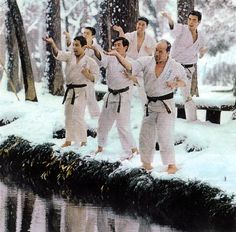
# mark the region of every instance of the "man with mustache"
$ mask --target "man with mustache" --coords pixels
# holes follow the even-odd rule
[[[126,70],[133,73],[128,78],[139,84],[140,79],[143,79],[144,87],[148,100],[146,107],[146,112],[143,118],[139,139],[139,148],[143,167],[147,170],[152,170],[153,168],[152,163],[154,158],[155,144],[158,136],[158,140],[160,148],[160,153],[163,164],[167,167],[166,170],[169,174],[173,174],[178,170],[175,162],[174,141],[175,106],[173,95],[173,89],[180,87],[184,87],[186,82],[186,74],[183,67],[169,56],[171,45],[167,40],[161,40],[156,45],[154,56],[138,58],[136,61],[130,62],[115,51],[109,52],[109,55],[115,56],[126,69]],[[144,74],[140,78],[139,74],[140,72]]]
[[[82,36],[78,36],[74,38],[73,45],[73,52],[64,52],[59,50],[56,45],[53,39],[49,37],[42,38],[46,43],[51,45],[55,58],[61,61],[66,62],[65,74],[66,90],[64,98],[63,103],[65,102],[65,118],[66,140],[62,147],[66,147],[71,145],[73,140],[77,146],[85,146],[87,143],[87,128],[84,117],[85,113],[85,109],[87,102],[87,93],[86,88],[90,82],[94,82],[99,75],[99,68],[96,62],[91,58],[85,55],[85,50],[87,43],[86,39]]]
[[[131,130],[130,121],[131,99],[131,92],[134,82],[130,79],[128,79],[124,67],[120,63],[116,57],[107,55],[100,53],[96,47],[92,47],[96,56],[101,63],[104,68],[106,68],[107,76],[106,74],[108,89],[108,93],[104,97],[104,103],[98,122],[97,139],[98,137],[98,147],[95,153],[99,153],[103,152],[104,146],[106,145],[108,134],[112,127],[115,122],[117,127],[118,132],[121,144],[125,154],[121,156],[121,160],[127,159],[131,159],[136,152],[138,152],[133,137]],[[126,57],[126,52],[129,45],[129,41],[123,37],[117,37],[113,42],[114,51],[131,61],[132,59]]]

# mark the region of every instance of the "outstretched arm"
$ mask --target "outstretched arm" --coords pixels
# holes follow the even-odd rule
[[[119,32],[119,37],[124,37],[125,39],[125,34],[122,28],[122,27],[115,25],[111,28],[114,28],[112,29],[118,32]]]
[[[107,55],[116,56],[116,57],[123,67],[129,72],[133,71],[132,70],[132,66],[131,63],[130,63],[122,56],[115,50],[112,50],[108,52],[103,52]]]
[[[171,30],[174,28],[174,22],[171,16],[168,12],[163,11],[162,13],[161,11],[161,15],[166,18],[168,19],[169,26]]]
[[[93,50],[96,57],[100,62],[102,58],[101,55],[101,54],[97,47],[92,45],[86,45],[87,50],[88,49],[92,49]]]
[[[53,39],[54,38],[48,37],[50,36],[46,36],[42,38],[44,42],[45,41],[47,44],[51,45],[53,52],[53,53],[56,57],[58,54],[59,49],[57,47]]]

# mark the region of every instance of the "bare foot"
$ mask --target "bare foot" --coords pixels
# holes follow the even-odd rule
[[[120,161],[130,160],[134,157],[134,153],[128,153],[130,154],[126,154],[120,158]]]
[[[71,141],[65,141],[65,143],[60,147],[64,148],[63,147],[71,146]]]
[[[131,153],[126,154],[121,157],[120,160],[121,161],[127,160],[131,160],[134,156],[135,155],[139,153],[138,149],[136,147],[131,149]]]
[[[97,150],[95,151],[95,155],[103,151],[103,147],[98,146]]]
[[[177,165],[172,164],[170,166],[169,164],[167,170],[168,174],[175,174],[178,170],[179,169],[175,166]]]
[[[150,171],[153,169],[153,165],[152,167],[151,163],[143,163],[142,166],[145,170]]]
[[[80,146],[82,147],[87,145],[87,143],[85,142],[81,142],[81,145]]]

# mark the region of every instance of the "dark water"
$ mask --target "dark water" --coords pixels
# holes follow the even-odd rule
[[[131,215],[123,215],[116,212],[110,207],[103,207],[90,204],[80,203],[81,202],[74,203],[66,200],[57,195],[53,195],[43,198],[33,193],[29,190],[25,190],[17,187],[13,184],[5,184],[5,181],[0,180],[0,232],[24,232],[28,231],[33,232],[95,232],[175,232],[180,231],[166,226],[162,226],[150,223],[149,219]]]

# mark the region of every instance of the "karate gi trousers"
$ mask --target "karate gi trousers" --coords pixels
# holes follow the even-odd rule
[[[70,90],[68,93],[65,104],[65,109],[64,111],[65,119],[66,141],[74,141],[78,146],[82,142],[87,142],[87,128],[84,117],[85,115],[85,110],[87,102],[86,89],[87,88],[75,88],[75,99],[74,104],[71,104],[72,95],[74,90]]]
[[[154,158],[155,149],[155,145],[158,137],[158,141],[160,149],[160,153],[162,161],[164,165],[175,164],[174,141],[174,133],[175,115],[175,111],[173,107],[172,107],[170,115],[166,112],[157,112],[149,110],[149,115],[147,116],[145,115],[142,122],[139,139],[139,147],[141,158],[142,163],[152,163]]]
[[[117,110],[118,106],[118,102],[108,102],[107,107],[106,106],[106,100],[105,100],[98,122],[98,128],[97,132],[98,136],[98,145],[102,147],[106,145],[108,134],[112,127],[115,121],[116,121],[117,130],[118,130],[119,137],[122,147],[126,154],[130,154],[131,153],[131,149],[136,147],[131,131],[130,118],[130,112],[131,106],[130,101],[125,102],[121,102],[120,112],[118,114]]]
[[[187,82],[185,87],[182,87],[180,88],[185,102],[184,105],[185,110],[186,118],[188,121],[193,121],[197,120],[197,109],[195,104],[193,100],[192,101],[191,92],[191,86],[193,74],[195,70],[194,65],[193,67],[187,68],[185,66],[185,70],[187,75]]]

